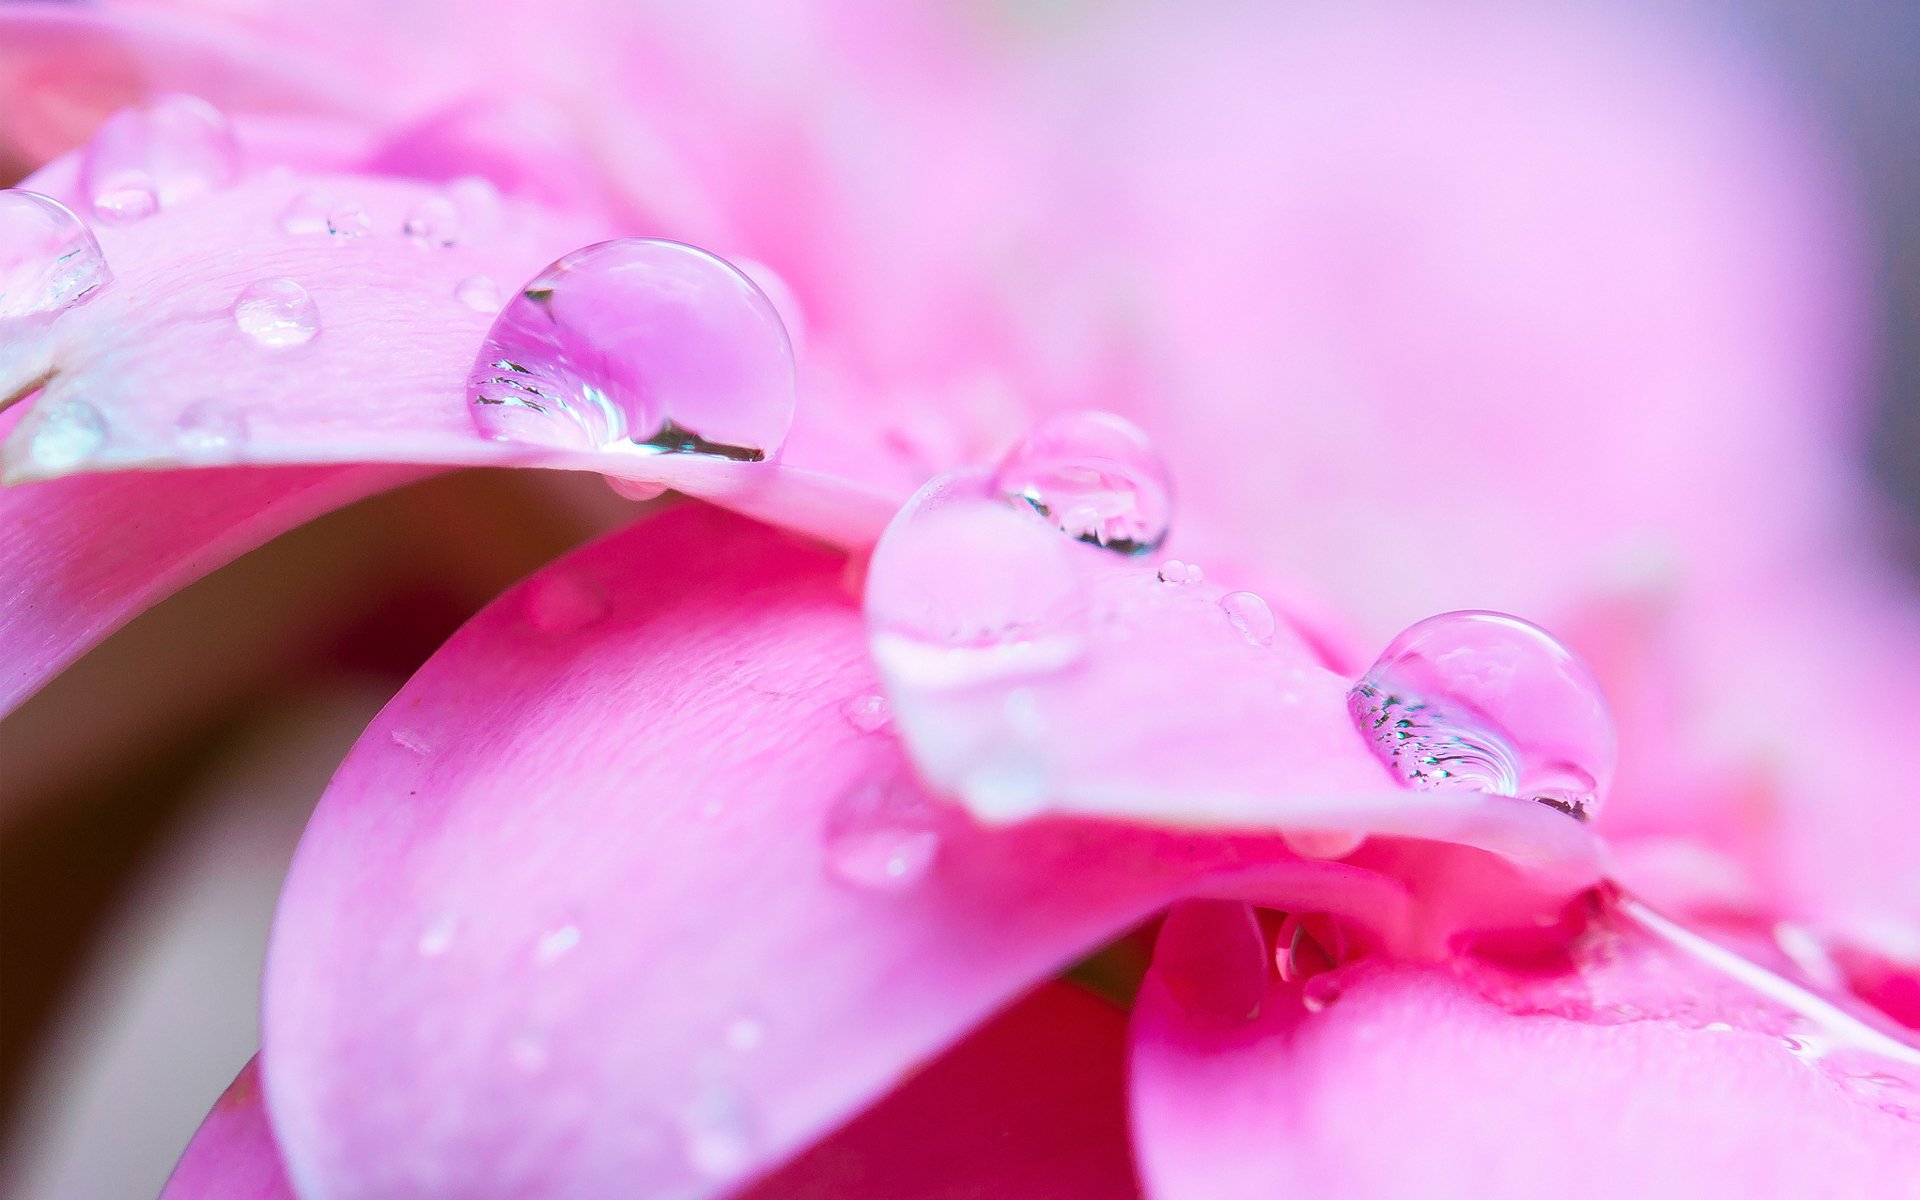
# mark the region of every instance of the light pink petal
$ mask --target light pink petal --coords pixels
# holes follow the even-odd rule
[[[215,1105],[176,1166],[161,1196],[161,1200],[295,1200],[288,1184],[262,1099],[258,1057],[247,1064]]]
[[[1883,1074],[1852,1060],[1821,1060],[1790,1039],[1794,1026],[1760,997],[1631,931],[1619,933],[1572,979],[1453,975],[1441,969],[1362,962],[1296,986],[1274,982],[1257,1017],[1226,1016],[1176,998],[1160,963],[1181,958],[1179,947],[1162,945],[1133,1015],[1131,1076],[1136,1150],[1154,1200],[1226,1200],[1315,1195],[1370,1200],[1413,1196],[1467,1200],[1734,1196],[1788,1200],[1817,1195],[1920,1196],[1920,1092],[1904,1091],[1909,1074]]]
[[[910,1078],[877,1105],[743,1195],[741,1200],[846,1200],[853,1196],[897,1200],[1133,1200],[1140,1194],[1130,1161],[1123,1075],[1126,1021],[1120,1009],[1065,984],[1047,984],[997,1017]]]
[[[321,801],[288,880],[269,956],[264,1011],[271,1105],[293,1177],[314,1200],[424,1192],[450,1200],[494,1196],[713,1195],[778,1163],[860,1108],[1019,991],[1155,909],[1208,871],[1247,871],[1288,857],[1279,845],[1058,822],[987,831],[924,799],[888,732],[864,732],[844,708],[877,688],[840,558],[712,510],[687,507],[633,528],[565,560],[502,598],[453,639],[374,722]]]

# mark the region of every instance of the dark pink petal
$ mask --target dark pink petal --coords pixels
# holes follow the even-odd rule
[[[1468,1200],[1642,1196],[1688,1200],[1721,1195],[1788,1200],[1814,1195],[1920,1196],[1920,1092],[1904,1091],[1906,1072],[1884,1073],[1838,1054],[1825,1061],[1763,997],[1632,931],[1621,931],[1571,978],[1508,976],[1483,964],[1474,975],[1366,961],[1293,986],[1275,982],[1255,1019],[1230,1018],[1178,999],[1159,963],[1181,958],[1180,947],[1162,944],[1136,1007],[1132,1037],[1133,1110],[1139,1163],[1155,1200],[1224,1200],[1315,1195],[1371,1200],[1414,1196]]]
[[[908,1200],[1132,1200],[1140,1194],[1130,1162],[1124,1087],[1125,1016],[1118,1008],[1067,985],[1048,984],[998,1016],[903,1083],[870,1110],[747,1192],[740,1200],[847,1200],[856,1196]]]
[[[986,831],[922,798],[891,735],[865,731],[844,710],[876,687],[840,558],[711,510],[687,507],[631,529],[563,561],[502,598],[447,644],[372,725],[321,801],[288,881],[269,957],[264,1010],[272,1111],[293,1176],[314,1199],[421,1193],[444,1197],[716,1194],[773,1166],[857,1110],[1008,999],[1213,871],[1250,870],[1285,856],[1278,846],[1061,821]]]
[[[258,1057],[249,1061],[214,1106],[171,1174],[160,1200],[295,1200],[288,1184],[262,1100]]]

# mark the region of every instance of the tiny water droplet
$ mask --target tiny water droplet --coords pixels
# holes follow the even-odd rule
[[[451,247],[459,242],[460,214],[454,203],[445,197],[433,196],[421,200],[409,210],[403,222],[403,233],[416,244],[425,247]]]
[[[83,151],[80,185],[96,213],[109,220],[126,221],[142,218],[161,208],[173,207],[229,186],[240,175],[241,153],[232,125],[222,112],[197,97],[171,94],[114,114],[99,126]]]
[[[315,235],[328,233],[328,215],[333,207],[333,200],[323,193],[313,192],[303,192],[293,197],[282,215],[280,223],[284,232],[297,235]]]
[[[570,952],[580,943],[581,933],[577,926],[568,925],[543,933],[536,942],[534,957],[536,961],[544,964],[553,962]]]
[[[455,286],[455,298],[467,307],[478,312],[497,312],[503,304],[499,287],[491,277],[484,275],[466,277]]]
[[[656,500],[670,490],[665,484],[648,481],[622,479],[617,477],[607,476],[606,480],[610,488],[617,494],[627,499],[642,502]]]
[[[1539,627],[1505,614],[1465,610],[1428,618],[1400,633],[1348,695],[1349,713],[1382,762],[1411,787],[1440,790],[1468,789],[1532,799],[1586,821],[1598,810],[1612,772],[1615,752],[1612,721],[1600,689],[1588,669],[1568,649]]]
[[[875,694],[855,696],[843,705],[842,710],[849,723],[860,732],[871,733],[886,727],[892,720],[891,706],[885,697]]]
[[[789,341],[776,309],[748,278],[722,259],[690,245],[629,237],[590,246],[558,259],[510,298],[491,329],[469,379],[471,412],[478,431],[492,440],[619,453],[698,453],[746,461],[767,459],[783,444],[796,402],[795,370]]]
[[[108,428],[105,418],[89,403],[79,400],[64,400],[49,404],[35,404],[21,423],[26,430],[25,454],[29,462],[42,470],[63,471],[79,467],[92,460],[104,447],[108,438]]]
[[[93,232],[77,215],[50,197],[19,189],[0,190],[0,320],[62,310],[87,300],[113,278]]]
[[[245,414],[218,401],[205,400],[189,405],[174,422],[172,430],[175,448],[184,461],[199,464],[230,462],[239,457],[247,442],[249,431]]]
[[[307,289],[293,279],[275,278],[255,283],[242,292],[233,308],[234,321],[240,330],[260,345],[271,348],[287,348],[302,345],[314,338],[320,330],[320,318],[317,307]]]
[[[906,775],[887,775],[858,781],[830,808],[824,833],[827,868],[836,880],[861,888],[886,891],[904,890],[926,877],[941,848],[936,813],[916,784]]]
[[[417,952],[422,957],[433,958],[444,954],[451,948],[458,925],[458,919],[454,914],[448,913],[438,917],[421,933],[417,942]]]
[[[326,219],[327,232],[332,235],[346,237],[362,237],[371,229],[371,221],[364,208],[354,204],[344,204],[335,207],[328,212]]]
[[[1248,642],[1263,646],[1271,644],[1277,627],[1275,618],[1270,607],[1262,597],[1250,591],[1235,591],[1224,595],[1218,603],[1232,624]]]
[[[749,1052],[759,1047],[765,1039],[765,1029],[760,1021],[752,1017],[744,1016],[735,1019],[728,1024],[725,1033],[725,1040],[730,1049],[740,1052]]]
[[[1177,559],[1170,559],[1161,565],[1156,576],[1161,582],[1179,585],[1199,582],[1204,577],[1201,568],[1196,564],[1189,564]]]
[[[430,751],[430,744],[422,734],[406,729],[397,728],[391,731],[391,740],[398,746],[412,754],[424,756]]]
[[[1315,975],[1306,981],[1301,990],[1301,1002],[1308,1012],[1316,1013],[1321,1012],[1339,1000],[1344,985],[1338,969]]]
[[[1171,487],[1168,469],[1143,432],[1123,418],[1105,412],[1083,411],[1060,415],[1042,422],[1006,455],[995,472],[993,486],[1007,500],[1042,515],[1071,537],[1129,555],[1148,554],[1166,538],[1171,518]]]
[[[529,584],[526,596],[526,613],[529,624],[543,633],[560,634],[579,630],[603,618],[609,610],[608,598],[603,588],[593,579],[561,569],[539,576]]]
[[[756,1138],[753,1115],[742,1095],[732,1087],[719,1081],[709,1081],[700,1087],[684,1114],[681,1124],[684,1151],[688,1162],[701,1175],[711,1178],[726,1178],[743,1170],[751,1162]]]

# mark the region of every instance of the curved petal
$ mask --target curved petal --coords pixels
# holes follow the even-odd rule
[[[1178,961],[1178,947],[1161,946],[1133,1016],[1131,1071],[1136,1151],[1155,1200],[1234,1200],[1288,1196],[1504,1198],[1735,1195],[1783,1200],[1812,1195],[1917,1196],[1920,1186],[1920,1093],[1895,1094],[1901,1079],[1870,1070],[1844,1071],[1792,1051],[1791,1028],[1761,1000],[1644,939],[1624,936],[1574,980],[1487,979],[1479,989],[1441,969],[1362,962],[1294,989],[1275,984],[1255,1018],[1222,1015],[1181,1000],[1161,975],[1160,956]]]
[[[714,1195],[775,1164],[836,1124],[1019,991],[1153,910],[1204,873],[1284,856],[1281,847],[1060,822],[986,831],[924,801],[889,735],[865,732],[842,708],[875,688],[840,558],[711,510],[687,507],[612,536],[508,593],[447,644],[374,722],[321,801],[291,871],[270,948],[264,1007],[271,1108],[295,1181],[314,1200],[428,1191],[451,1200],[495,1196],[601,1197],[611,1187],[659,1196]]]
[[[1118,1008],[1067,985],[1047,984],[980,1028],[839,1131],[743,1194],[740,1200],[846,1200],[850,1197],[922,1200],[1135,1200],[1140,1194],[1130,1160],[1124,1089],[1125,1016]]]
[[[284,1172],[262,1100],[258,1056],[247,1064],[216,1103],[169,1178],[159,1200],[296,1200]]]

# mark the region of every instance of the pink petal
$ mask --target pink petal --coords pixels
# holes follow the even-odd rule
[[[891,1200],[1130,1200],[1140,1195],[1130,1162],[1123,1076],[1126,1019],[1119,1009],[1067,985],[1049,984],[1025,998],[908,1079],[871,1109],[747,1192],[740,1200],[846,1200],[850,1197],[884,1197]]]
[[[613,536],[511,591],[456,636],[374,722],[320,803],[289,878],[268,960],[265,1015],[271,1106],[293,1176],[312,1198],[427,1192],[441,1197],[714,1194],[779,1162],[844,1119],[1023,988],[1156,909],[1199,876],[1285,857],[1279,847],[1058,822],[984,831],[922,799],[891,737],[861,731],[842,709],[876,687],[839,558],[713,511],[687,507]],[[897,832],[901,873],[870,872],[872,843]]]
[[[295,1200],[288,1184],[262,1100],[258,1057],[249,1062],[218,1100],[173,1171],[159,1200]]]
[[[1485,980],[1486,995],[1441,969],[1363,962],[1304,985],[1326,1007],[1308,1012],[1297,988],[1275,983],[1256,1019],[1230,1019],[1179,1001],[1161,976],[1160,960],[1179,948],[1161,946],[1133,1016],[1132,1065],[1134,1127],[1141,1169],[1156,1200],[1290,1196],[1516,1198],[1765,1196],[1920,1196],[1920,1092],[1895,1104],[1895,1076],[1830,1068],[1795,1056],[1765,1001],[1642,938],[1623,936],[1607,957],[1569,981]]]

